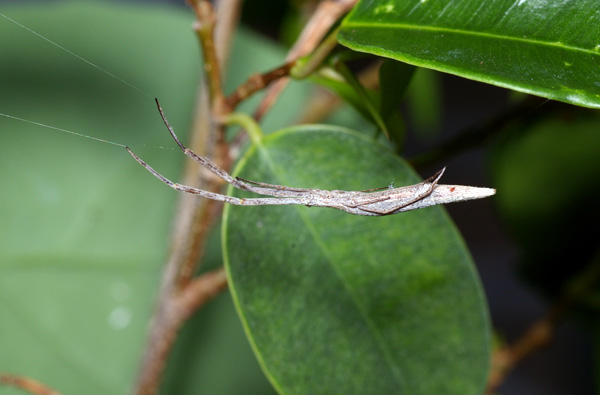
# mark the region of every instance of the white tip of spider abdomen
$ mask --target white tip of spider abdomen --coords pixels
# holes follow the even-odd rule
[[[455,185],[437,185],[432,192],[427,198],[433,201],[432,204],[444,204],[484,198],[492,196],[496,193],[496,190],[492,188],[486,188],[469,186]]]
[[[436,205],[442,205],[451,203],[484,198],[489,197],[495,194],[497,190],[490,188],[486,188],[457,185],[439,185],[438,183],[430,194],[414,202],[403,207],[395,212],[398,213]]]

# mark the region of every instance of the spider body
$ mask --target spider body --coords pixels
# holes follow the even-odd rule
[[[364,191],[329,190],[291,187],[252,181],[232,176],[209,159],[196,154],[183,145],[168,122],[160,105],[156,99],[157,106],[163,120],[173,139],[185,154],[228,183],[239,189],[262,195],[271,196],[260,198],[240,198],[207,191],[201,189],[175,183],[163,176],[147,164],[127,147],[125,147],[132,157],[152,174],[170,187],[176,190],[231,204],[243,206],[272,205],[302,205],[310,207],[326,207],[338,209],[351,214],[366,216],[380,216],[389,215],[435,205],[487,197],[495,194],[495,189],[453,185],[439,185],[438,182],[444,173],[445,167],[425,181],[412,185],[394,188],[386,188]]]

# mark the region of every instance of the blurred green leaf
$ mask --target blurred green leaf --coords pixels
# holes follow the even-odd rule
[[[379,71],[380,112],[382,118],[386,124],[393,141],[400,145],[402,144],[405,128],[403,120],[399,112],[400,108],[400,104],[405,97],[405,93],[416,69],[415,67],[404,63],[391,60],[384,60]]]
[[[524,122],[513,129],[509,136],[497,143],[494,152],[492,166],[492,183],[498,190],[495,200],[500,216],[508,226],[513,237],[519,244],[523,253],[524,270],[533,282],[554,294],[561,292],[569,277],[583,268],[599,252],[596,232],[590,232],[590,224],[600,223],[600,209],[597,203],[600,192],[600,161],[597,156],[600,151],[600,117],[585,111],[563,113],[555,111],[556,117],[536,123]]]
[[[404,124],[399,112],[399,106],[414,70],[414,67],[398,62],[384,62],[380,69],[380,89],[379,93],[364,87],[348,67],[337,59],[332,67],[323,67],[318,72],[311,75],[310,80],[331,90],[348,103],[367,120],[372,123],[385,134],[387,138],[401,144],[404,131]]]
[[[324,67],[317,72],[312,74],[309,78],[312,82],[316,83],[334,92],[349,104],[366,119],[373,121],[359,93],[345,79],[343,75],[331,67]],[[367,94],[374,97],[373,91]]]
[[[390,117],[393,113],[397,111],[404,93],[410,82],[416,68],[407,64],[395,61],[384,60],[380,68],[379,72],[381,104],[381,113],[384,119]]]
[[[380,112],[380,104],[379,97],[372,91],[366,89],[346,64],[340,61],[341,62],[335,62],[334,66],[355,93],[359,101],[356,108],[361,108],[367,115],[367,119],[369,119],[377,126],[379,130],[383,132],[389,141],[390,138],[390,134]]]
[[[377,126],[378,129],[383,131],[388,136],[387,128],[378,111],[379,103],[376,93],[363,87],[352,72],[344,65],[340,63],[336,68],[330,67],[323,67],[318,72],[311,75],[310,80],[332,91],[349,104],[366,120]]]
[[[597,0],[566,1],[562,0],[533,1],[529,0],[502,0],[493,2],[464,0],[391,0],[387,1],[361,1],[343,22],[339,37],[341,43],[355,50],[366,52],[508,88],[582,106],[600,108],[600,5]]]
[[[171,229],[171,215],[178,195],[145,172],[122,148],[0,117],[0,219],[0,371],[31,376],[67,394],[119,394],[128,393],[133,383],[153,306]],[[185,156],[179,151],[157,148],[174,146],[153,104],[153,96],[159,97],[171,123],[185,141],[193,110],[200,66],[198,44],[191,28],[193,16],[188,10],[149,5],[132,5],[79,2],[4,6],[0,11],[149,93],[145,96],[0,17],[0,112],[132,146],[139,155],[175,180]],[[165,388],[167,393],[188,394],[226,394],[267,393],[272,390],[255,361],[230,302],[225,295],[216,300],[219,310],[202,311],[178,343]],[[253,72],[274,67],[286,53],[245,30],[236,40],[229,72],[229,90]],[[299,108],[308,91],[295,83],[265,120],[268,128],[280,128],[296,116],[290,109]],[[219,241],[210,242],[208,264],[221,264]],[[22,393],[2,388],[2,393]]]
[[[443,116],[442,103],[441,81],[439,77],[439,73],[429,69],[419,68],[414,74],[406,93],[408,116],[413,126],[417,136],[426,138],[437,135],[441,130]]]
[[[224,214],[223,247],[232,292],[248,336],[264,370],[278,391],[288,394],[349,393],[466,394],[481,393],[485,384],[490,354],[490,338],[487,308],[471,259],[458,233],[443,209],[438,207],[387,217],[360,217],[325,208],[263,206],[249,207],[227,206]],[[416,183],[418,179],[410,168],[389,151],[369,138],[345,129],[320,125],[291,128],[269,136],[248,151],[236,169],[238,175],[249,179],[292,186],[357,190],[385,186],[391,182],[397,185]],[[244,192],[229,190],[237,196],[249,196]]]

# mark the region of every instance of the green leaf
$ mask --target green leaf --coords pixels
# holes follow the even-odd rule
[[[419,68],[413,77],[406,93],[407,101],[407,109],[408,117],[413,125],[416,136],[426,140],[427,138],[436,137],[440,134],[442,127],[443,112],[440,74],[432,70],[423,68]]]
[[[173,209],[179,195],[146,173],[122,148],[0,117],[0,165],[3,185],[0,192],[0,371],[31,376],[66,394],[123,394],[129,392],[135,379],[169,241]],[[159,97],[172,125],[185,141],[194,106],[200,68],[197,39],[191,28],[194,17],[189,10],[160,6],[88,2],[3,6],[0,11],[151,94],[149,98],[0,17],[0,112],[130,145],[139,155],[176,181],[185,157],[179,150],[161,150],[158,146],[175,147],[156,110],[153,97]],[[228,296],[223,294],[186,327],[170,362],[165,393],[190,394],[228,394],[267,393],[272,389],[256,363]],[[247,31],[237,37],[229,71],[229,90],[254,71],[270,69],[285,56],[285,51]],[[295,83],[265,120],[269,126],[277,129],[294,118],[308,92]],[[212,239],[206,264],[221,264],[219,239]],[[23,394],[0,388],[2,394]]]
[[[355,76],[344,64],[340,62],[333,67],[323,67],[318,72],[311,75],[310,80],[327,88],[334,92],[354,108],[366,120],[376,125],[378,129],[382,131],[389,137],[387,128],[378,110],[379,104],[376,93],[363,87]]]
[[[566,281],[596,258],[598,251],[597,235],[589,230],[589,224],[600,223],[600,208],[597,203],[600,192],[600,162],[597,157],[600,150],[600,116],[578,109],[532,125],[526,121],[514,128],[509,135],[496,144],[493,157],[492,178],[498,192],[495,201],[499,215],[510,230],[512,238],[520,244],[524,271],[532,282],[553,294],[562,293]]]
[[[385,122],[392,138],[397,144],[401,144],[404,136],[405,128],[403,120],[399,112],[401,103],[405,96],[405,93],[416,69],[415,67],[399,62],[385,60],[382,64],[379,70],[380,112],[382,118]]]
[[[318,70],[318,72],[312,74],[309,78],[310,81],[320,85],[334,92],[349,104],[367,120],[375,123],[362,97],[352,85],[348,83],[340,73],[332,68],[328,67],[325,67]],[[368,92],[368,100],[373,100],[373,92]]]
[[[227,206],[224,212],[223,246],[232,294],[251,343],[266,374],[279,392],[289,394],[335,393],[474,394],[482,392],[486,379],[490,353],[490,338],[487,308],[472,261],[459,234],[443,209],[439,207],[386,217],[360,217],[325,208],[261,206],[251,207]],[[237,167],[237,174],[248,179],[291,186],[357,190],[385,186],[391,182],[397,185],[416,183],[418,179],[411,169],[388,150],[372,140],[348,129],[321,126],[291,128],[271,135],[248,151]],[[229,190],[238,196],[250,196],[244,192]]]
[[[382,64],[379,71],[379,77],[381,104],[381,114],[384,119],[391,117],[393,113],[397,112],[403,96],[411,80],[416,68],[403,63],[386,60]]]
[[[340,96],[367,120],[377,126],[378,130],[382,131],[388,139],[401,144],[404,130],[404,123],[398,110],[406,89],[414,71],[414,67],[397,62],[384,62],[380,69],[380,93],[366,89],[348,67],[340,59],[334,59],[332,67],[323,67],[310,76],[310,80],[331,90]]]
[[[390,0],[386,1],[361,1],[343,22],[339,37],[341,43],[355,50],[374,54],[492,84],[581,106],[600,108],[600,5],[597,0],[566,1],[562,0],[502,0],[493,2],[465,0]]]

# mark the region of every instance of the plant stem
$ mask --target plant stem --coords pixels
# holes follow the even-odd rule
[[[5,385],[14,387],[30,393],[36,395],[60,395],[60,393],[52,389],[46,385],[37,381],[27,377],[14,375],[10,374],[0,374],[0,383]]]
[[[254,74],[250,76],[246,82],[236,88],[236,90],[226,98],[225,103],[230,112],[234,110],[240,102],[246,99],[255,93],[263,89],[276,80],[289,75],[289,74],[294,62],[289,62],[263,74]]]
[[[171,252],[164,270],[156,310],[151,324],[149,338],[142,361],[137,384],[134,393],[142,395],[151,395],[157,391],[169,353],[176,339],[178,330],[194,311],[226,286],[226,277],[222,268],[195,278],[193,277],[198,267],[199,259],[203,254],[209,230],[222,209],[222,203],[211,200],[200,199],[188,194],[182,194],[173,232]],[[203,0],[189,0],[198,18],[195,28],[204,53],[204,74],[207,88],[201,86],[190,148],[202,156],[212,157],[218,166],[228,171],[231,165],[230,148],[226,143],[224,129],[220,121],[231,110],[225,100],[222,89],[223,61],[227,56],[231,35],[240,6],[240,0],[221,0],[216,7],[217,17],[209,1]],[[311,19],[313,25],[304,33],[310,33],[311,38],[305,34],[301,51],[293,55],[294,59],[313,50],[335,21],[358,0],[338,0],[321,3],[319,17]],[[201,167],[187,161],[183,183],[209,191],[219,192],[223,183],[212,178],[204,179]]]
[[[304,28],[300,36],[286,57],[286,62],[291,62],[312,52],[319,44],[332,27],[341,17],[352,9],[359,0],[330,0],[321,2],[307,24]],[[255,120],[260,120],[270,109],[274,104],[277,98],[286,86],[289,80],[288,78],[281,78],[271,85],[266,95],[262,100],[254,114]]]
[[[513,344],[502,348],[494,352],[492,359],[492,365],[488,382],[487,394],[494,394],[509,374],[523,359],[549,344],[552,339],[557,326],[564,316],[591,291],[595,288],[600,281],[600,252],[595,257],[587,268],[568,283],[562,296],[558,301],[543,318],[536,322]]]
[[[297,79],[303,79],[307,77],[321,66],[337,45],[337,36],[340,29],[339,27],[328,34],[326,38],[309,54],[297,60],[290,71],[290,77]]]
[[[251,117],[245,114],[241,113],[231,113],[224,117],[223,118],[223,123],[229,125],[237,124],[246,130],[251,139],[254,144],[260,144],[263,137],[263,133],[260,127],[256,121]]]
[[[203,50],[204,60],[204,79],[208,86],[208,93],[203,88],[200,93],[201,97],[194,124],[194,136],[202,136],[200,151],[202,155],[212,157],[217,164],[228,171],[230,167],[229,148],[225,139],[225,131],[221,123],[214,120],[219,119],[224,109],[224,98],[221,78],[223,65],[219,61],[220,57],[217,53],[217,45],[214,38],[216,23],[216,15],[209,1],[196,1],[191,3],[196,13],[198,19],[194,25]],[[189,255],[181,264],[178,275],[179,288],[185,287],[197,270],[209,231],[222,205],[216,202],[207,202],[193,202],[197,205],[193,216],[194,220],[192,226],[188,230],[193,236],[187,250]],[[223,184],[220,180],[208,179],[203,189],[217,192],[221,190]],[[194,178],[201,176],[195,163],[190,163],[193,169],[189,169]],[[197,180],[192,183],[197,184]]]
[[[187,194],[181,194],[172,234],[170,254],[164,269],[155,312],[150,327],[148,341],[141,361],[139,374],[134,393],[142,395],[150,395],[157,392],[168,356],[176,339],[178,331],[188,317],[205,302],[226,287],[226,278],[222,268],[193,279],[211,227],[220,212],[222,204],[206,199],[198,199]],[[230,165],[228,148],[224,138],[224,130],[215,120],[222,109],[223,96],[221,88],[222,60],[226,58],[240,6],[241,0],[221,0],[216,7],[216,17],[208,1],[196,1],[191,4],[199,19],[196,30],[205,54],[205,79],[209,88],[201,84],[189,147],[204,156],[210,156],[223,168],[228,169]],[[183,179],[186,184],[217,192],[221,189],[222,183],[212,179],[205,179],[200,167],[191,160],[186,162]],[[222,26],[215,27],[217,19]]]
[[[337,34],[339,28],[331,32],[327,37],[312,53],[294,61],[288,62],[272,70],[262,74],[254,74],[249,77],[246,82],[236,88],[234,92],[225,99],[225,106],[228,111],[233,111],[241,101],[246,99],[255,93],[265,88],[274,82],[282,78],[290,76],[296,79],[302,79],[307,77],[321,65],[337,44]]]
[[[286,56],[285,64],[294,64],[300,58],[314,51],[332,27],[341,17],[352,9],[359,0],[327,0],[319,3],[316,9],[297,40]],[[265,95],[258,106],[253,116],[258,122],[268,112],[287,85],[290,79],[284,75],[271,82],[269,85]],[[247,137],[246,133],[240,133],[236,138],[232,144],[232,150],[237,151],[240,146],[246,141]],[[335,39],[335,36],[330,36],[331,40]]]
[[[212,106],[222,101],[224,96],[222,88],[221,69],[221,64],[218,58],[215,46],[214,35],[216,19],[216,15],[210,2],[205,0],[199,1],[192,1],[191,4],[197,16],[197,20],[194,24],[194,29],[197,33],[204,57],[204,71],[206,76],[205,80],[209,87],[209,95]]]

